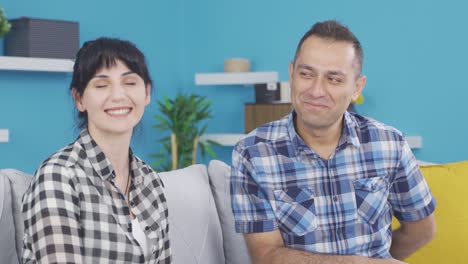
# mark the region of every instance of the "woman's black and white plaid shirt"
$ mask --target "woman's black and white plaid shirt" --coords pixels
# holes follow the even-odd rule
[[[168,211],[162,183],[158,175],[148,165],[132,154],[130,164],[133,175],[133,182],[130,192],[130,204],[145,233],[152,243],[152,255],[143,256],[143,250],[133,236],[130,212],[123,195],[115,185],[115,174],[110,162],[85,128],[81,133],[77,140],[52,156],[41,165],[23,199],[23,214],[25,227],[23,263],[172,263],[168,233]]]

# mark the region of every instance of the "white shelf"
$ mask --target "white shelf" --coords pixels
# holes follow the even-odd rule
[[[422,148],[422,137],[420,136],[406,136],[406,139],[409,145],[412,149],[417,149]]]
[[[201,137],[200,141],[212,140],[219,143],[223,146],[234,146],[235,144],[246,136],[246,134],[206,134]],[[411,148],[414,149],[422,148],[422,137],[420,136],[407,136],[406,139]]]
[[[269,83],[278,82],[278,72],[241,72],[237,73],[199,73],[195,74],[195,84],[198,85],[241,85],[263,83]]]
[[[9,142],[9,130],[7,129],[0,129],[0,142]]]
[[[70,59],[41,58],[20,57],[6,56],[0,56],[0,70],[32,71],[53,72],[72,72],[74,62]]]

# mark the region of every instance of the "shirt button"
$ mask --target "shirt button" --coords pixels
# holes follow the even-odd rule
[[[333,201],[336,202],[338,201],[338,197],[337,196],[333,196]]]
[[[131,207],[135,207],[135,203],[132,201],[131,200],[130,205]]]
[[[149,231],[150,229],[149,225],[148,227],[147,225],[145,228],[145,231]]]

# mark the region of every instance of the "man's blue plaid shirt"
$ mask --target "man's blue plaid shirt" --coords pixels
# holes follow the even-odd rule
[[[417,162],[401,132],[374,120],[346,112],[344,116],[344,124],[341,137],[334,153],[329,160],[324,160],[308,147],[295,130],[293,120],[295,113],[293,112],[282,119],[263,125],[250,133],[236,145],[233,153],[231,185],[232,204],[235,220],[236,231],[242,233],[265,232],[279,229],[287,247],[319,253],[353,255],[384,258],[391,257],[389,251],[391,243],[391,220],[393,214],[401,221],[417,221],[430,215],[435,210],[435,201],[418,167]]]

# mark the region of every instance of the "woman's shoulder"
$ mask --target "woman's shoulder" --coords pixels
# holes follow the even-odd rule
[[[53,176],[57,179],[58,178],[60,173],[60,177],[66,177],[68,173],[69,168],[74,167],[83,157],[83,150],[81,146],[77,142],[73,142],[54,153],[41,163],[35,173],[35,178],[47,176]]]

